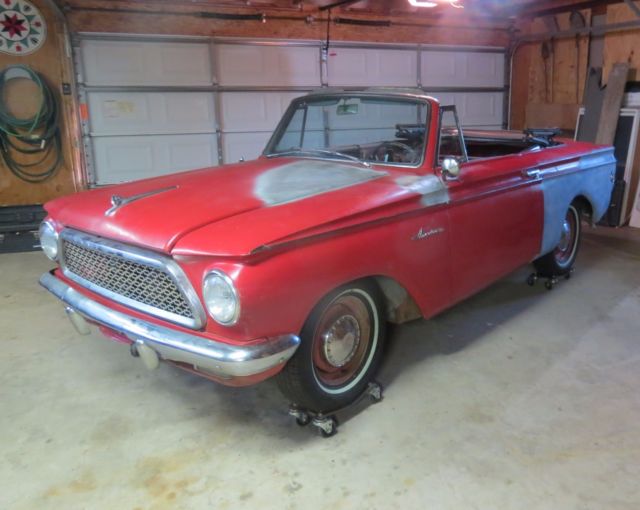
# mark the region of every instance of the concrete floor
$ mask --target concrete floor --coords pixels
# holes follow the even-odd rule
[[[393,329],[389,355],[380,378],[386,386],[385,401],[346,418],[336,437],[326,440],[294,425],[285,413],[286,405],[272,382],[248,389],[228,389],[168,366],[149,373],[123,347],[99,336],[79,337],[68,324],[60,305],[36,285],[37,277],[50,265],[41,253],[0,255],[0,405],[0,509],[219,509],[391,509],[640,509],[640,231],[600,229],[586,233],[574,279],[560,284],[553,292],[523,284],[529,270],[523,269],[433,321],[419,321]]]

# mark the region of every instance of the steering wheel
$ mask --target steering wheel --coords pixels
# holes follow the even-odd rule
[[[385,141],[378,145],[373,152],[373,158],[375,161],[388,162],[403,162],[407,163],[414,162],[416,157],[416,151],[408,145],[404,143],[396,141]]]

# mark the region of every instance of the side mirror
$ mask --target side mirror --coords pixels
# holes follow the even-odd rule
[[[444,159],[442,163],[442,168],[445,175],[453,178],[457,178],[460,173],[460,166],[458,162],[455,158],[449,158]]]

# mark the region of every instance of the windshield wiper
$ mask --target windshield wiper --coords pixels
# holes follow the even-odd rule
[[[267,155],[267,157],[289,156],[298,154],[325,154],[331,156],[340,158],[356,162],[366,167],[370,167],[370,164],[354,156],[337,151],[333,151],[324,149],[292,149],[285,151],[274,152]]]

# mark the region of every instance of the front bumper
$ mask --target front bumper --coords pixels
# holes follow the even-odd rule
[[[300,342],[299,337],[292,334],[270,338],[244,346],[232,345],[145,321],[107,307],[85,296],[51,273],[44,273],[39,280],[40,284],[67,305],[69,315],[75,322],[79,319],[78,314],[87,319],[123,334],[134,344],[148,366],[153,367],[153,359],[161,359],[193,366],[195,370],[205,372],[222,379],[229,379],[252,376],[266,372],[286,362],[295,352]]]

